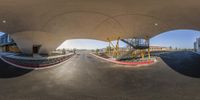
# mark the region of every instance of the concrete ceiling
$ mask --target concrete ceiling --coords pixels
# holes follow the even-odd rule
[[[64,39],[85,38],[92,39],[105,40],[109,37],[110,38],[115,39],[116,36],[120,36],[121,38],[140,37],[152,37],[162,32],[171,30],[176,29],[191,29],[200,30],[200,0],[0,0],[0,30],[7,33],[12,34],[16,34],[22,32],[30,31],[35,32],[43,32],[51,34]]]
[[[172,30],[177,29],[189,29],[200,30],[200,0],[0,0],[0,31],[10,34],[15,41],[22,52],[28,53],[32,53],[32,46],[36,44],[42,45],[40,52],[43,53],[47,53],[51,51],[56,49],[61,43],[68,39],[95,39],[105,41],[109,38],[114,41],[117,37],[124,38],[130,38],[134,37],[145,38],[150,38],[163,32]]]

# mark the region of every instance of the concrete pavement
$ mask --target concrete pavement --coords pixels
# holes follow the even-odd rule
[[[0,74],[0,100],[199,100],[200,86],[200,79],[196,78],[189,77],[178,73],[172,69],[160,59],[158,63],[148,66],[136,68],[129,66],[119,65],[100,60],[87,53],[82,53],[79,55],[75,55],[68,61],[64,64],[57,67],[52,68],[48,69],[35,71],[29,70],[23,70],[22,74],[10,77],[1,77],[4,75]],[[7,71],[8,76],[9,75],[17,72],[21,73],[17,69],[0,61],[0,65],[2,70],[6,68],[14,71]]]

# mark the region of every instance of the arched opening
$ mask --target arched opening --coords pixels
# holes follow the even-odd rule
[[[99,50],[99,52],[104,52],[104,51],[108,46],[109,43],[106,41],[97,40],[93,39],[69,39],[71,40],[67,40],[62,43],[56,50],[61,52],[60,53],[64,50],[66,50],[68,52],[74,52],[74,50],[85,51],[96,52],[94,51]],[[126,44],[120,41],[120,43],[119,43],[121,48],[125,47]],[[115,43],[118,41],[112,41]]]
[[[109,37],[107,41],[103,41],[87,39],[77,39],[67,40],[63,43],[57,48],[57,51],[61,53],[64,51],[70,52],[81,51],[87,51],[101,57],[108,59],[112,59],[118,61],[128,62],[143,61],[148,61],[153,60],[150,58],[150,54],[148,54],[149,42],[149,40],[144,39],[140,38],[128,39],[122,39],[118,38],[110,40]]]
[[[200,77],[200,72],[198,66],[200,66],[199,59],[200,59],[199,52],[199,45],[195,42],[199,42],[200,32],[195,30],[179,29],[177,30],[173,30],[165,32],[151,38],[148,43],[151,54],[151,57],[160,57],[169,67],[182,74],[194,77]],[[70,39],[72,40],[67,40],[60,45],[57,49],[57,50],[62,52],[64,50],[63,49],[68,52],[74,52],[75,49],[78,54],[77,50],[78,51],[81,51],[98,52],[101,56],[103,53],[110,57],[109,53],[109,49],[115,51],[114,48],[109,48],[111,44],[110,45],[108,41],[102,41],[87,39]],[[129,45],[121,41],[119,41],[119,51],[121,54],[125,54],[130,58],[134,55],[131,54],[134,52],[128,52],[131,50]],[[145,41],[143,40],[145,39],[141,39],[141,41],[138,41],[138,39],[134,38],[132,42],[134,43],[138,42],[139,44],[135,46],[147,46]],[[148,58],[148,51],[144,49],[144,56]],[[117,41],[113,41],[112,40],[113,44],[117,44]]]

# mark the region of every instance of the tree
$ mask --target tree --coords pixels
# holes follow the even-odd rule
[[[109,46],[107,46],[106,49],[106,53],[109,53],[110,52],[112,48]]]
[[[99,49],[96,49],[96,54],[99,54]]]
[[[66,54],[66,51],[64,47],[62,50],[63,55],[64,54]]]
[[[172,50],[172,46],[170,46],[169,49]]]

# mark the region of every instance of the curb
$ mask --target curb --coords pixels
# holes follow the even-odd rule
[[[46,66],[42,67],[36,67],[38,68],[24,66],[16,64],[6,60],[0,56],[0,59],[5,62],[13,66],[24,69],[33,70],[37,70],[46,69],[58,66],[58,65],[62,65],[63,64],[72,58],[74,55],[73,54],[71,55],[67,55],[72,57],[69,58],[67,59],[66,60],[59,63],[52,64],[48,65],[45,67]]]
[[[107,59],[96,55],[92,53],[89,53],[92,55],[103,60],[114,63],[124,65],[135,65],[133,66],[140,65],[146,65],[155,64],[153,63],[157,61],[156,60],[152,61],[148,61],[138,62],[125,62],[113,60]]]

